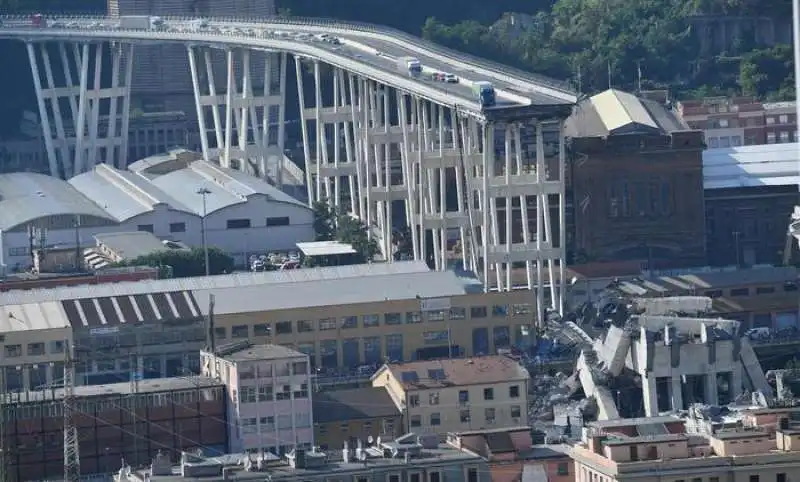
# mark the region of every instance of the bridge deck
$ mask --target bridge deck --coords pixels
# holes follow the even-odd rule
[[[118,20],[104,17],[60,18],[47,20],[48,27],[35,27],[28,18],[1,18],[0,38],[28,41],[47,40],[92,41],[125,41],[133,43],[163,42],[247,47],[257,49],[283,51],[319,60],[441,104],[454,106],[485,118],[526,117],[533,115],[560,115],[576,101],[575,94],[565,89],[539,83],[489,67],[462,61],[463,54],[453,52],[449,55],[429,49],[421,39],[419,44],[411,44],[405,39],[398,38],[390,31],[384,34],[332,27],[328,28],[300,23],[251,23],[210,20],[207,28],[198,29],[191,19],[166,19],[163,27],[157,30],[126,30],[118,28]],[[474,98],[471,86],[474,81],[488,81],[494,84],[497,94],[497,104],[490,108],[481,108]],[[404,56],[417,57],[425,70],[420,78],[413,78],[397,66],[397,59]],[[459,77],[459,83],[448,83],[432,80],[430,74],[436,72],[452,73]],[[338,45],[318,40],[315,35],[323,32],[331,34],[342,42]]]

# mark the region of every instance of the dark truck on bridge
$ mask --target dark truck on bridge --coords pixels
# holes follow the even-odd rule
[[[472,86],[473,94],[482,107],[490,107],[495,105],[496,101],[496,96],[493,84],[487,81],[476,81]]]

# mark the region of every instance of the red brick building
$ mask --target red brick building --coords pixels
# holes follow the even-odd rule
[[[612,89],[586,99],[578,105],[566,125],[569,162],[568,196],[571,200],[568,246],[573,262],[637,260],[658,267],[702,265],[705,261],[705,240],[702,153],[704,146],[702,132],[688,127],[665,104]]]
[[[715,97],[698,100],[690,100],[679,102],[675,108],[687,126],[704,131],[706,143],[709,148],[718,148],[737,147],[745,145],[758,145],[797,142],[797,119],[794,102],[763,103],[752,97],[737,97],[731,98]]]
[[[200,449],[225,453],[227,449],[227,425],[224,387],[216,380],[198,377],[142,380],[135,391],[132,383],[75,387],[78,412],[75,422],[79,435],[82,476],[118,471],[122,458],[133,466],[148,464],[159,451],[171,457],[177,456],[181,450]],[[18,393],[8,395],[3,405],[6,428],[4,443],[6,482],[55,479],[63,476],[63,390]]]
[[[15,290],[24,290],[44,288],[52,288],[64,286],[91,285],[106,283],[112,283],[158,279],[159,272],[158,268],[142,266],[136,267],[112,268],[92,273],[50,274],[43,273],[38,275],[26,274],[15,275],[0,279],[0,292]]]

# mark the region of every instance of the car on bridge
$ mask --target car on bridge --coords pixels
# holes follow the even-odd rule
[[[436,72],[431,75],[432,80],[441,82],[450,83],[459,83],[459,78],[455,74],[442,72]]]

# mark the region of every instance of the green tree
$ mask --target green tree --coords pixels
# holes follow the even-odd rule
[[[336,223],[337,217],[336,208],[324,201],[318,201],[313,204],[312,208],[314,216],[313,225],[315,233],[315,239],[318,241],[330,241],[335,239],[336,233]]]
[[[199,276],[205,275],[205,256],[202,248],[192,248],[188,250],[166,250],[158,251],[116,264],[116,266],[150,266],[160,268],[162,277],[172,277],[177,278]],[[232,272],[234,268],[234,259],[217,247],[208,247],[210,271],[212,275]]]
[[[787,45],[778,45],[772,48],[755,50],[743,56],[741,60],[739,74],[739,82],[743,94],[764,98],[773,96],[793,98],[794,75],[793,70],[793,54],[792,47]]]
[[[317,241],[337,241],[351,245],[357,253],[353,256],[346,257],[347,264],[353,264],[370,262],[378,254],[379,250],[377,243],[369,234],[367,226],[363,222],[327,203],[323,200],[313,204],[315,237]],[[345,260],[337,256],[330,260],[325,257],[307,257],[304,261],[305,266],[325,266],[335,264],[336,261]]]
[[[404,228],[393,233],[393,244],[397,247],[394,254],[395,260],[408,259],[413,258],[413,244],[412,233],[409,227]]]
[[[342,214],[338,216],[336,232],[336,239],[341,242],[352,245],[357,254],[354,260],[357,263],[364,263],[372,261],[379,251],[378,245],[374,238],[369,235],[367,226],[359,220],[347,214]]]

